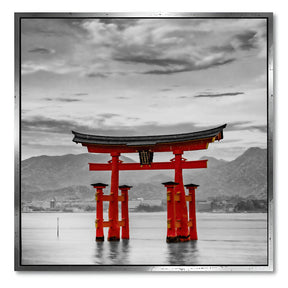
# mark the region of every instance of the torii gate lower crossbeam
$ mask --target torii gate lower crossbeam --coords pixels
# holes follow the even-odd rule
[[[152,163],[149,165],[142,165],[138,163],[125,163],[119,162],[118,167],[119,171],[140,170],[168,170],[175,169],[175,162],[170,161],[172,162],[156,162]],[[207,160],[199,160],[197,161],[182,161],[181,165],[182,169],[192,169],[207,168]],[[112,163],[89,163],[89,170],[92,171],[111,171],[112,169]]]

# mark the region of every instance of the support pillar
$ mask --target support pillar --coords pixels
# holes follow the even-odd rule
[[[189,213],[190,231],[190,240],[198,240],[197,230],[196,215],[196,205],[195,190],[199,185],[192,184],[188,184],[184,186],[187,188],[188,188],[189,192],[190,199],[189,200]]]
[[[121,216],[123,222],[124,220],[124,223],[122,227],[122,233],[121,238],[124,239],[129,239],[129,221],[128,202],[128,190],[133,187],[132,186],[122,185],[123,186],[119,186],[119,188],[121,191],[121,197],[123,198],[121,204]]]
[[[111,173],[111,188],[110,193],[111,199],[109,203],[109,221],[111,224],[109,228],[108,235],[108,241],[119,241],[120,239],[120,231],[118,211],[118,197],[119,175],[119,159],[120,153],[114,152],[116,153],[111,153],[112,158],[111,163],[112,172]]]
[[[176,229],[176,218],[175,199],[175,187],[179,184],[175,182],[164,182],[166,183],[162,183],[167,189],[167,233],[166,242],[169,243],[178,242],[178,239]]]
[[[176,197],[177,197],[176,201],[179,201],[179,203],[176,207],[177,210],[176,213],[180,219],[176,219],[180,222],[179,225],[180,227],[177,228],[177,235],[179,239],[179,241],[183,242],[189,240],[188,221],[188,214],[186,200],[185,195],[185,191],[183,183],[183,174],[182,169],[183,171],[182,165],[183,159],[182,157],[183,151],[179,150],[174,150],[173,153],[175,156],[175,182],[180,184],[176,187],[175,193],[176,191]]]
[[[103,189],[107,186],[109,186],[107,184],[99,183],[94,183],[96,184],[91,184],[96,190],[95,196],[96,204],[96,219],[95,223],[96,231],[96,240],[97,242],[101,242],[104,241],[103,222]]]

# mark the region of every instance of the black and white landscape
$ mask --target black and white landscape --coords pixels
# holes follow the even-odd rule
[[[19,24],[21,36],[19,50],[21,61],[20,151],[21,167],[20,179],[21,221],[21,255],[24,265],[142,265],[268,265],[267,183],[267,139],[268,67],[267,30],[269,17],[212,17],[156,17],[96,18],[82,17],[73,18],[70,14],[65,17],[24,17]],[[90,183],[101,182],[110,185],[111,172],[90,172],[88,163],[107,163],[111,155],[87,153],[87,148],[73,142],[72,131],[105,136],[126,136],[165,135],[195,132],[227,124],[223,132],[223,140],[210,143],[207,150],[185,151],[183,156],[189,160],[208,159],[208,169],[191,169],[184,172],[184,184],[194,183],[201,186],[196,189],[197,212],[197,218],[198,240],[167,245],[165,239],[167,230],[166,191],[161,183],[174,180],[174,171],[163,170],[153,171],[120,171],[120,183],[133,186],[129,193],[129,217],[131,225],[129,243],[122,241],[116,244],[105,240],[100,247],[95,241],[95,192]],[[173,153],[154,153],[154,162],[168,161],[173,157]],[[139,162],[138,154],[124,154],[119,158],[125,162]],[[104,215],[107,219],[108,202],[104,202]],[[60,237],[54,230],[60,220]],[[103,192],[109,194],[109,186]]]

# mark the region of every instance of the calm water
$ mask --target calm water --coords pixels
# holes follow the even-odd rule
[[[166,212],[150,213],[130,213],[130,241],[110,242],[106,241],[108,228],[104,228],[105,236],[105,242],[95,242],[95,213],[22,213],[22,264],[93,264],[154,265],[255,265],[266,265],[267,255],[267,215],[262,213],[256,214],[231,214],[201,213],[197,214],[198,236],[199,240],[182,243],[166,243]],[[56,229],[58,216],[60,221],[60,234],[58,239]]]

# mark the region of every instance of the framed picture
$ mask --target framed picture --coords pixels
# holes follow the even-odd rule
[[[15,91],[16,95],[15,190],[15,270],[178,271],[273,271],[273,52],[273,13],[15,13]]]

